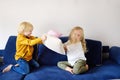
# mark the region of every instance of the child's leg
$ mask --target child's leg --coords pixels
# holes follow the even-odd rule
[[[86,61],[82,60],[77,60],[79,61],[76,61],[73,67],[73,73],[76,74],[82,73],[87,71],[88,70],[88,66],[86,66]]]
[[[73,68],[72,70],[70,63],[69,65],[68,61],[62,61],[58,62],[57,66],[62,69],[70,72],[71,73],[73,73]]]
[[[11,64],[9,65],[1,71],[4,72],[2,73],[10,71],[12,66],[14,65]]]
[[[38,62],[33,59],[31,60],[30,60],[29,64],[37,68],[39,68],[39,66],[40,66]]]
[[[14,66],[13,65],[11,69],[19,73],[24,74],[28,74],[30,72],[29,67],[29,66],[28,62],[22,59],[20,59],[16,62],[18,63]]]

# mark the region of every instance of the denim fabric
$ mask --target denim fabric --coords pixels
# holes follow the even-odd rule
[[[40,66],[38,62],[33,59],[29,61],[29,65],[37,68]]]
[[[28,62],[25,60],[20,58],[20,59],[17,60],[17,64],[19,64],[19,66],[13,66],[12,69],[13,70],[24,75],[24,74],[28,74],[30,72],[30,68],[29,64],[36,67],[39,67],[39,64],[34,60],[33,59]]]

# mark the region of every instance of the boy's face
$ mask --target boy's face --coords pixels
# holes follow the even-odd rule
[[[30,37],[32,33],[33,29],[31,28],[29,29],[24,31],[24,35],[28,37]]]

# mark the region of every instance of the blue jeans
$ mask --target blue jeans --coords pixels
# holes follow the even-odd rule
[[[30,66],[28,65],[31,65],[37,68],[39,67],[39,64],[33,59],[28,62],[25,60],[21,58],[17,60],[17,64],[19,64],[19,66],[12,66],[12,68],[11,69],[15,71],[24,75],[29,73],[30,71]]]

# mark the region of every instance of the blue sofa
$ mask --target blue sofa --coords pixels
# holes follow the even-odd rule
[[[8,40],[5,48],[4,51],[0,51],[1,52],[3,52],[4,62],[1,64],[0,65],[0,80],[103,80],[116,79],[120,79],[120,47],[118,47],[114,46],[110,48],[109,53],[109,59],[103,62],[102,61],[102,45],[101,41],[92,40],[90,39],[86,39],[88,52],[86,53],[87,63],[89,66],[89,70],[86,72],[82,74],[77,75],[73,74],[72,74],[57,67],[56,65],[58,61],[67,60],[67,59],[66,55],[62,55],[55,52],[47,48],[46,46],[42,45],[35,45],[34,48],[34,54],[33,58],[37,59],[40,65],[40,67],[39,69],[35,69],[32,67],[31,66],[31,71],[30,73],[26,75],[22,75],[13,71],[11,71],[4,73],[1,72],[3,68],[10,64],[16,64],[16,61],[14,60],[14,56],[16,49],[15,44],[16,46],[16,36],[10,36]],[[64,42],[66,42],[68,38],[69,37],[61,37],[60,39]],[[54,45],[54,42],[53,43]]]

